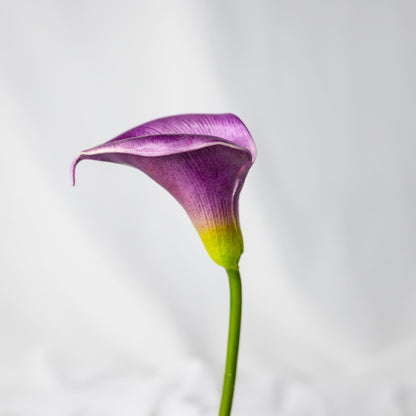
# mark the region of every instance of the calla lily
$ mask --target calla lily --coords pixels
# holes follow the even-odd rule
[[[79,161],[86,159],[105,161],[128,165],[139,169],[151,177],[172,194],[185,209],[199,234],[210,256],[215,262],[229,270],[237,270],[239,259],[243,251],[243,241],[239,224],[238,202],[240,191],[249,169],[255,160],[256,150],[250,133],[239,118],[231,114],[191,114],[166,117],[149,122],[129,130],[106,143],[81,152],[73,162],[71,170],[74,184],[76,167]]]
[[[73,183],[75,185],[75,170],[79,161],[86,159],[105,161],[128,165],[139,169],[148,175],[171,193],[185,209],[198,232],[209,254],[215,262],[226,268],[230,285],[230,315],[227,354],[222,397],[219,412],[219,416],[229,416],[231,411],[237,367],[242,302],[241,281],[238,264],[243,248],[243,241],[239,224],[238,201],[240,192],[247,174],[256,157],[256,149],[250,133],[239,118],[231,114],[190,114],[162,118],[144,124],[134,128],[101,145],[81,152],[74,161],[71,168]]]

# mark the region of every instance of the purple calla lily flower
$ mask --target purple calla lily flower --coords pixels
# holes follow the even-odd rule
[[[143,171],[171,193],[185,209],[197,230],[209,254],[215,262],[226,268],[230,285],[230,313],[229,332],[223,389],[219,416],[229,416],[231,411],[237,367],[241,314],[241,281],[238,265],[239,259],[243,251],[243,241],[239,224],[238,201],[239,195],[248,171],[256,158],[256,149],[250,133],[238,117],[231,114],[208,115],[200,114],[191,114],[163,118],[149,122],[134,128],[103,144],[80,153],[73,163],[71,170],[74,185],[76,165],[83,159],[92,159],[130,165]]]
[[[237,270],[239,259],[243,251],[243,241],[239,224],[238,201],[239,195],[246,176],[256,157],[256,149],[250,133],[239,118],[231,114],[190,114],[161,118],[136,127],[99,146],[81,152],[72,164],[71,173],[75,184],[75,169],[79,161],[86,159],[105,161],[129,165],[139,169],[148,175],[171,193],[185,209],[198,232],[209,254],[215,262],[229,270]]]

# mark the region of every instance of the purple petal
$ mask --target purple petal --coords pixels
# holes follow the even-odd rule
[[[133,128],[125,132],[110,141],[116,141],[128,138],[152,135],[167,134],[188,134],[212,136],[222,138],[247,149],[251,152],[253,163],[256,157],[256,149],[250,133],[242,121],[236,116],[232,114],[187,114],[166,117],[154,120]]]
[[[185,115],[157,120],[135,128],[106,143],[83,152],[74,160],[72,167],[73,182],[77,163],[81,160],[86,159],[106,161],[133,166],[143,171],[171,193],[186,210],[199,233],[211,257],[219,264],[227,268],[236,268],[243,249],[243,244],[238,217],[238,197],[246,175],[255,158],[255,147],[247,130],[237,117],[231,115],[219,116]],[[225,138],[199,133],[209,130],[213,132],[223,131],[227,133]],[[170,130],[170,134],[153,134],[158,130]],[[177,133],[179,129],[196,131],[196,133]],[[234,122],[238,127],[233,133],[231,126]],[[203,124],[199,126],[195,120],[204,120]],[[219,126],[212,124],[214,120],[220,120]],[[146,134],[137,138],[136,134]]]

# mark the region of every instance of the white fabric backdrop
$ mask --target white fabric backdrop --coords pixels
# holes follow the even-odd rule
[[[228,308],[228,286],[225,273],[210,260],[181,206],[142,173],[120,166],[87,161],[79,167],[77,188],[70,188],[69,164],[78,151],[103,142],[133,126],[161,116],[193,112],[233,112],[243,119],[256,141],[259,155],[242,191],[240,212],[246,250],[241,262],[244,291],[243,327],[235,415],[416,415],[415,144],[415,3],[408,1],[355,2],[189,1],[4,1],[0,2],[1,215],[0,222],[0,415],[216,415],[225,349]]]

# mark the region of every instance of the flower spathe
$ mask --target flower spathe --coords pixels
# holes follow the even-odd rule
[[[237,269],[239,259],[243,251],[243,242],[239,223],[238,200],[241,189],[248,171],[255,159],[256,151],[251,135],[239,118],[231,114],[190,114],[161,118],[136,127],[99,146],[81,152],[73,162],[71,170],[74,184],[76,166],[80,160],[91,159],[129,165],[139,169],[152,178],[171,193],[185,209],[198,232],[211,258],[220,265],[228,269]]]

